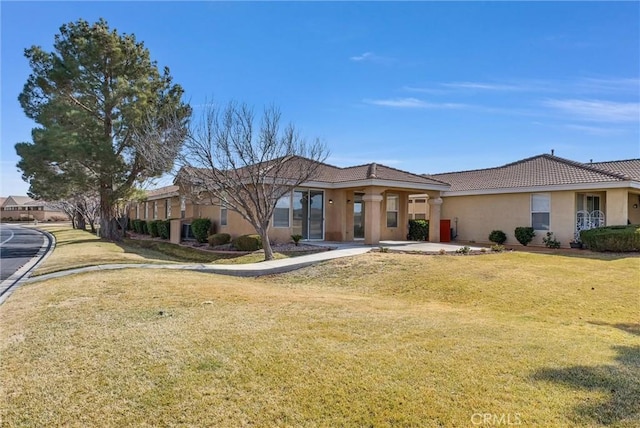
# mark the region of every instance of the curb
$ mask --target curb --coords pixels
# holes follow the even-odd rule
[[[10,277],[0,283],[0,288],[5,289],[0,296],[0,306],[4,303],[13,292],[17,288],[24,283],[27,283],[31,272],[43,262],[53,251],[56,245],[56,241],[53,235],[46,231],[35,228],[31,228],[41,233],[45,237],[44,241],[37,254]]]

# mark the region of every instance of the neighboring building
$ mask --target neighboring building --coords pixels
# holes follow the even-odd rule
[[[26,196],[10,196],[6,198],[1,198],[0,213],[0,218],[4,221],[27,221],[31,220],[44,221],[69,221],[68,217],[64,212],[57,209],[47,202],[35,200]]]
[[[279,201],[272,222],[270,235],[274,241],[287,242],[292,234],[301,234],[305,240],[345,241],[362,240],[368,244],[376,244],[383,240],[406,240],[409,219],[429,219],[429,240],[434,242],[448,241],[450,237],[462,241],[488,242],[490,231],[500,229],[508,235],[508,244],[518,244],[512,233],[517,226],[533,226],[538,232],[533,244],[540,245],[547,231],[553,232],[566,248],[579,230],[600,225],[640,224],[640,159],[584,164],[544,154],[494,168],[429,175],[417,175],[375,163],[345,168],[322,164],[316,179],[300,186]],[[187,225],[195,218],[210,218],[216,225],[217,230],[236,236],[255,232],[248,222],[205,193],[190,191],[194,187],[178,178],[174,185],[149,192],[145,201],[132,204],[130,215],[133,219],[179,219]]]
[[[519,244],[514,236],[514,229],[519,226],[531,226],[538,232],[533,244],[542,245],[542,239],[550,230],[565,247],[575,238],[579,230],[602,225],[640,224],[640,159],[583,164],[551,155],[544,154],[494,168],[438,174],[429,176],[452,185],[442,193],[442,218],[449,219],[457,239],[463,241],[487,242],[491,230],[502,230],[508,235],[508,244]],[[423,215],[428,219],[428,210],[413,210],[414,216]],[[413,196],[413,206],[418,208],[417,202],[424,196]]]

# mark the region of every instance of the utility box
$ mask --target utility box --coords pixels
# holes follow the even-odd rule
[[[449,219],[441,219],[440,222],[440,242],[450,242],[451,240],[451,220]]]

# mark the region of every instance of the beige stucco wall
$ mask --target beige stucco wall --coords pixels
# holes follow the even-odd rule
[[[606,200],[605,217],[607,225],[626,225],[629,218],[628,199],[628,189],[610,189],[606,191]]]
[[[442,206],[442,219],[450,219],[452,227],[456,227],[455,219],[457,216],[457,240],[464,241],[474,241],[480,243],[489,243],[488,236],[492,230],[502,230],[507,236],[507,245],[520,245],[514,235],[515,227],[527,227],[531,225],[531,193],[513,193],[509,194],[445,197]],[[558,192],[540,192],[550,194],[550,230],[561,243],[567,248],[573,237],[575,226],[576,200],[575,191],[562,191]],[[530,245],[543,245],[542,238],[546,236],[546,231],[536,231],[536,236]]]

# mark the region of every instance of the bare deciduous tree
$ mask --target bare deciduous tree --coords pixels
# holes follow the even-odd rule
[[[211,196],[214,201],[237,213],[252,225],[258,234],[262,237],[265,260],[273,260],[273,253],[268,236],[271,220],[279,199],[288,194],[296,187],[314,178],[328,154],[326,147],[319,140],[309,143],[302,139],[293,124],[280,129],[281,111],[275,107],[265,108],[258,130],[255,126],[255,116],[253,110],[245,104],[230,103],[226,108],[220,108],[208,103],[200,120],[192,124],[189,137],[185,145],[185,166],[182,170],[183,177],[197,193],[203,192]]]

